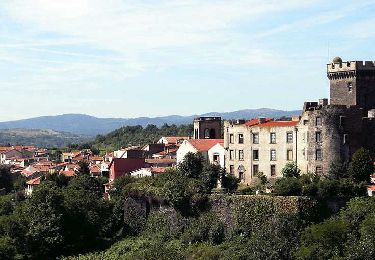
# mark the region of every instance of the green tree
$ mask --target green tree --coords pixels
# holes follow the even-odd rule
[[[62,224],[64,211],[63,204],[63,197],[59,188],[52,182],[44,181],[33,192],[32,197],[25,203],[24,207],[18,207],[17,217],[18,225],[23,226],[24,231],[23,236],[25,237],[18,237],[18,239],[25,242],[24,246],[25,246],[28,254],[37,258],[48,258],[59,255],[64,241],[64,230]]]
[[[224,189],[230,193],[232,193],[236,191],[238,187],[240,180],[236,177],[233,175],[228,173],[224,173],[221,177],[221,184]]]
[[[352,157],[352,160],[349,165],[348,172],[349,176],[356,182],[360,182],[362,181],[369,182],[371,176],[374,172],[374,166],[372,157],[370,152],[363,148],[361,148],[355,152]]]
[[[90,170],[88,162],[84,161],[79,161],[81,162],[78,162],[79,169],[78,174],[81,175],[90,175]]]
[[[224,173],[225,175],[225,170],[223,169],[218,165],[211,164],[207,163],[205,163],[201,174],[200,173],[200,178],[202,181],[208,192],[209,192],[214,188],[216,187],[219,179]]]
[[[302,186],[300,181],[298,178],[290,177],[282,177],[284,178],[277,179],[274,186],[274,191],[277,195],[288,196],[297,196],[301,195],[302,190]]]
[[[198,153],[194,153],[188,152],[185,156],[182,162],[179,163],[178,168],[181,173],[185,176],[190,178],[194,178],[198,179],[200,176],[202,172],[203,168],[203,158],[202,154]]]
[[[283,177],[296,177],[296,178],[300,176],[301,170],[300,170],[295,162],[290,162],[285,165],[286,166],[282,169],[282,173]]]
[[[10,168],[2,165],[0,165],[0,190],[2,189],[6,191],[6,192],[10,192],[13,188],[13,184],[12,177],[10,170]]]

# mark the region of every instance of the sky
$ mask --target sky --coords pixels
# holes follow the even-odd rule
[[[172,0],[66,0],[62,1],[44,0],[0,0],[0,121],[14,120],[39,116],[72,113],[82,113],[100,117],[117,117],[126,118],[143,116],[188,115],[217,111],[221,112],[264,107],[287,110],[301,109],[304,101],[313,101],[329,96],[326,65],[335,55],[347,60],[375,60],[375,0],[348,1],[296,0]]]

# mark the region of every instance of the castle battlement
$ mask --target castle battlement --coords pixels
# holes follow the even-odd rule
[[[340,59],[342,58],[337,57],[329,64],[327,64],[327,72],[328,74],[332,73],[356,71],[360,70],[369,71],[375,71],[375,62],[373,61],[347,61],[345,62]]]

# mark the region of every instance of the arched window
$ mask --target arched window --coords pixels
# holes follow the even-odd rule
[[[210,137],[210,129],[208,128],[207,127],[204,131],[204,137],[205,139],[209,139]]]

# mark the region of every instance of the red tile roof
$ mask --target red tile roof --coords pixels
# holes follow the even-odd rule
[[[368,190],[375,191],[375,185],[371,185],[367,187]]]
[[[187,141],[198,150],[197,151],[201,152],[202,151],[207,151],[211,148],[218,143],[222,144],[224,143],[224,139],[191,139]]]
[[[299,125],[297,124],[300,122],[296,121],[270,121],[272,122],[268,122],[260,124],[259,127],[287,127]]]
[[[171,143],[175,144],[179,143],[177,142],[181,140],[186,140],[190,138],[191,137],[185,136],[168,136],[164,137],[169,144]]]
[[[41,180],[41,176],[38,177],[33,179],[32,179],[26,182],[27,185],[39,185]]]
[[[67,177],[72,177],[76,175],[75,171],[70,170],[68,171],[61,171],[60,174],[62,174],[66,176]]]
[[[243,124],[247,126],[252,126],[260,124],[260,120],[261,119],[258,118],[250,120],[245,123]],[[273,120],[273,118],[264,118],[264,120],[263,118],[264,122],[268,122]]]

